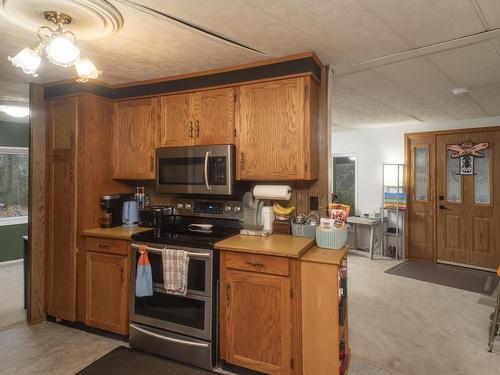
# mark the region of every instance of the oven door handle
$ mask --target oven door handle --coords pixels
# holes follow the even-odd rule
[[[208,348],[209,344],[194,342],[168,337],[143,329],[131,323],[130,327],[140,332],[162,340],[179,344],[181,344],[189,346],[205,348]]]
[[[202,252],[188,252],[188,256],[191,257],[195,258],[198,257],[205,258],[209,258],[211,254],[210,253]],[[149,252],[160,254],[162,253],[162,249],[159,249],[150,247],[146,247],[146,250]],[[135,248],[139,248],[141,246],[137,244],[131,244],[131,246]]]
[[[205,155],[204,167],[204,171],[205,185],[207,190],[210,191],[211,189],[211,187],[208,180],[208,162],[211,155],[209,151],[207,151]]]

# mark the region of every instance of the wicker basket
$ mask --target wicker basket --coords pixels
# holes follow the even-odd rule
[[[344,247],[347,242],[348,238],[348,234],[347,229],[334,229],[330,228],[316,227],[315,233],[316,237],[316,242],[318,247],[330,249],[340,249]]]
[[[308,224],[298,224],[292,223],[292,234],[295,236],[306,237],[315,238],[315,230],[316,226]]]

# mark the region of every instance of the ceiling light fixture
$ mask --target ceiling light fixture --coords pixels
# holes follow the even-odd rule
[[[77,45],[77,40],[75,35],[70,31],[63,31],[63,25],[71,24],[72,18],[66,14],[54,11],[45,11],[44,16],[47,20],[56,25],[56,29],[54,30],[46,26],[39,27],[37,34],[41,42],[35,49],[27,47],[20,51],[16,56],[7,58],[15,67],[19,67],[26,73],[35,77],[39,76],[36,72],[41,62],[41,57],[44,53],[48,60],[53,64],[64,67],[75,66],[77,73],[79,77],[78,82],[86,82],[90,79],[96,79],[101,72],[97,70],[93,63],[87,58],[80,59],[80,50]]]
[[[25,106],[9,105],[0,105],[0,111],[5,113],[10,116],[18,118],[25,117],[29,115],[29,108]]]

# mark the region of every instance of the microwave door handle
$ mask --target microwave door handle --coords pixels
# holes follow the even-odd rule
[[[211,187],[208,180],[208,160],[209,162],[210,153],[208,150],[205,155],[204,169],[204,173],[206,189],[209,191],[211,190]]]

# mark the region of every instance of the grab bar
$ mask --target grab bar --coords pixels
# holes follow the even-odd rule
[[[188,256],[191,257],[197,257],[208,258],[212,255],[210,253],[202,252],[188,252]],[[163,249],[154,248],[150,247],[146,247],[146,249],[148,252],[157,253],[162,253],[162,251]],[[131,244],[131,246],[135,248],[139,248],[141,246],[137,244]]]

